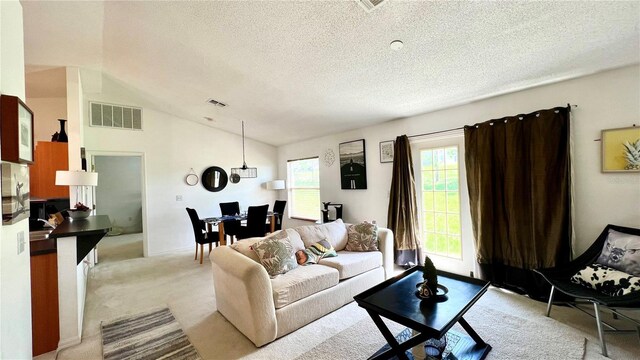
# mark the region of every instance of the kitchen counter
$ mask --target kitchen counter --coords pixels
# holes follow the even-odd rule
[[[54,240],[69,237],[77,237],[77,251],[76,258],[78,265],[86,256],[111,229],[111,223],[107,215],[90,216],[85,219],[67,219],[59,225],[49,234],[49,238]]]

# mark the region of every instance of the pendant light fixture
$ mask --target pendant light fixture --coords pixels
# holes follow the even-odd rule
[[[232,168],[230,177],[232,182],[235,183],[239,182],[241,178],[257,178],[257,168],[253,167],[247,167],[245,159],[245,147],[244,142],[245,138],[244,133],[244,121],[242,121],[242,143],[243,163],[242,167],[238,168]]]

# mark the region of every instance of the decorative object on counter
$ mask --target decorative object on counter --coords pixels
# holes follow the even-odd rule
[[[242,145],[243,161],[243,165],[239,168],[231,168],[231,174],[237,174],[241,178],[257,178],[257,168],[253,167],[247,167],[245,159],[245,148],[244,121],[242,121]]]
[[[94,172],[77,171],[70,171],[58,170],[56,173],[56,177],[55,184],[63,186],[76,186],[76,201],[82,201],[83,203],[87,203],[87,191],[86,187],[95,187],[98,183],[98,173]]]
[[[324,164],[328,167],[332,166],[335,160],[335,154],[333,150],[334,149],[328,148],[324,153],[323,160]]]
[[[0,95],[0,112],[1,160],[16,163],[32,163],[34,160],[34,136],[33,131],[34,116],[32,111],[17,96]]]
[[[266,185],[267,190],[282,190],[286,188],[285,184],[285,180],[274,180],[267,182]]]
[[[602,154],[602,172],[640,172],[640,126],[632,126],[632,127],[603,130],[601,138]]]
[[[341,177],[341,189],[367,189],[366,168],[365,143],[365,139],[362,139],[339,144],[340,173]]]
[[[380,162],[383,163],[392,163],[394,158],[394,142],[395,141],[392,140],[388,141],[384,141],[379,143],[380,157]]]
[[[52,135],[51,142],[57,142],[59,134],[57,131]]]
[[[224,189],[228,182],[228,176],[225,170],[217,166],[213,166],[206,169],[205,170],[202,175],[202,184],[205,189],[212,192],[218,192]]]
[[[70,217],[75,220],[81,219],[85,219],[91,214],[92,210],[93,209],[91,209],[80,202],[76,203],[75,208],[70,208],[68,211],[69,217]]]
[[[192,169],[191,167],[190,172],[185,178],[185,183],[190,186],[194,186],[199,182],[199,178],[197,174],[195,172],[193,168]]]
[[[65,130],[65,124],[67,120],[65,119],[58,119],[58,120],[60,124],[60,130],[56,141],[59,142],[68,142],[68,138],[67,134]]]
[[[30,198],[29,171],[28,167],[24,165],[7,162],[2,162],[1,168],[2,176],[2,225],[8,225],[13,224],[29,217],[30,211]]]

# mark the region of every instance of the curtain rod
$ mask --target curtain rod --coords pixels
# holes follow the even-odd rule
[[[463,130],[465,126],[461,126],[461,127],[454,128],[443,130],[426,133],[418,134],[407,136],[407,138],[409,138],[425,136],[443,133],[456,131],[461,130]],[[571,108],[576,108],[579,106],[577,105],[572,105],[568,103],[567,106],[571,112]]]

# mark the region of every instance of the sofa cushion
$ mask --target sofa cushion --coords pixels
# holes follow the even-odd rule
[[[256,262],[261,263],[256,253],[250,248],[256,243],[264,239],[264,237],[254,237],[250,238],[244,239],[237,241],[229,246],[231,248],[250,258]]]
[[[281,239],[273,238],[266,238],[257,242],[251,247],[258,257],[261,263],[271,277],[288,272],[298,266],[294,256],[294,251],[288,239],[288,238]]]
[[[376,224],[365,222],[351,225],[347,226],[348,239],[345,250],[350,251],[378,251],[378,242],[377,235],[378,229]]]
[[[339,275],[336,269],[329,267],[316,265],[310,266],[301,266],[271,280],[274,304],[276,309],[281,308],[296,301],[338,284],[339,279]]]
[[[382,253],[378,251],[366,252],[358,252],[340,251],[337,257],[320,259],[319,264],[331,267],[337,269],[339,273],[339,279],[341,280],[349,278],[363,273],[376,268],[382,266]]]
[[[337,251],[343,250],[345,248],[347,241],[347,230],[345,225],[341,219],[338,219],[327,224],[302,226],[293,229],[298,232],[306,248],[319,241],[326,239],[335,249]]]

